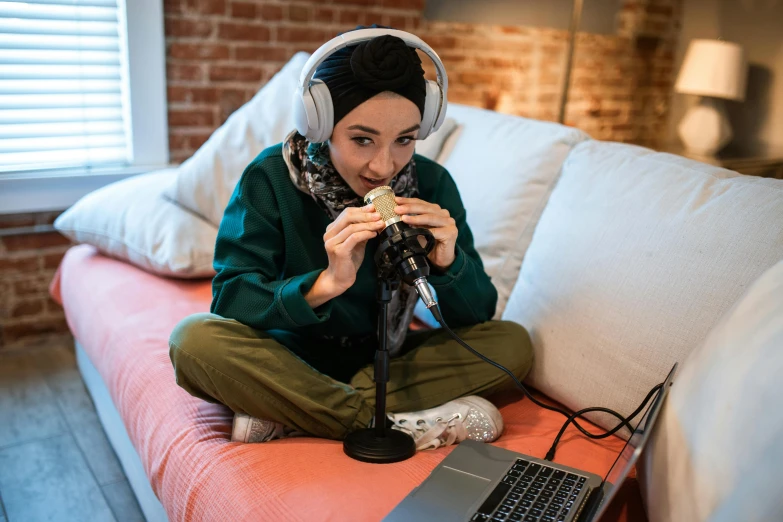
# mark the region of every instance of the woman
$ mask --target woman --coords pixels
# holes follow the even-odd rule
[[[398,196],[396,212],[410,225],[430,229],[437,243],[427,257],[431,267],[430,285],[436,290],[445,321],[471,346],[513,371],[522,380],[531,367],[532,351],[527,331],[513,322],[491,321],[498,296],[476,252],[456,185],[445,168],[414,153],[415,136],[421,122],[425,98],[424,72],[416,52],[395,36],[386,35],[334,52],[317,67],[314,77],[323,81],[330,91],[334,112],[334,129],[327,143],[310,143],[294,130],[283,143],[267,148],[246,168],[226,208],[217,237],[211,311],[182,319],[170,336],[170,353],[178,384],[194,396],[225,404],[235,412],[232,440],[262,442],[299,433],[338,440],[373,423],[375,401],[372,363],[377,343],[376,275],[373,257],[384,222],[371,206],[363,206],[363,196],[373,188],[389,184]],[[479,395],[489,395],[511,384],[506,374],[470,354],[441,329],[407,333],[417,298],[415,291],[403,284],[394,294],[389,310],[391,363],[387,397],[388,425],[411,435],[421,450],[468,439],[494,441],[504,429],[498,409]]]

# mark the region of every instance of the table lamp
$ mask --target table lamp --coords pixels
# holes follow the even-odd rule
[[[679,93],[694,94],[700,96],[699,102],[688,110],[678,127],[679,135],[687,151],[693,154],[703,156],[712,156],[727,144],[732,139],[732,130],[727,117],[723,99],[744,101],[747,73],[747,65],[742,47],[737,44],[719,40],[695,39],[690,42],[675,85],[675,91]]]

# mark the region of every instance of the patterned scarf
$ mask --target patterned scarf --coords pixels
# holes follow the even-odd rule
[[[288,167],[291,180],[300,191],[311,195],[318,206],[334,221],[345,208],[364,206],[363,198],[357,195],[344,180],[331,163],[327,143],[310,143],[296,130],[288,135],[283,143],[283,156]],[[397,356],[407,333],[408,326],[413,318],[414,309],[418,297],[414,288],[401,281],[398,289],[394,291],[387,311],[388,339],[387,345],[391,357]],[[392,180],[390,185],[397,196],[409,198],[418,197],[418,181],[415,161],[412,159]],[[351,345],[351,338],[341,337],[339,342],[344,346]]]

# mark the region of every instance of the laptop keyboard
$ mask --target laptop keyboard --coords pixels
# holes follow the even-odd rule
[[[579,507],[574,504],[585,484],[587,478],[546,466],[518,458],[516,462],[470,520],[481,522],[489,521],[496,522],[520,521],[529,522],[560,522],[572,519],[570,515]]]

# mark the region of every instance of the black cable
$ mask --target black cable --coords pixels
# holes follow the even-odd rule
[[[512,372],[503,366],[488,358],[471,347],[460,338],[445,322],[441,314],[439,307],[436,303],[429,309],[433,316],[448,334],[462,346],[482,360],[508,374],[514,382],[522,391],[527,398],[537,405],[545,409],[559,413],[568,418],[547,455],[554,457],[554,449],[569,423],[573,423],[575,427],[587,437],[593,439],[600,439],[605,438],[617,432],[624,426],[630,427],[630,422],[637,416],[654,392],[663,385],[658,385],[650,391],[642,404],[627,418],[608,408],[596,407],[589,408],[570,414],[556,407],[545,404],[533,397]],[[600,434],[595,434],[586,430],[576,421],[576,417],[584,413],[596,411],[610,414],[620,420],[619,424],[612,429]],[[550,457],[544,460],[551,460]]]
[[[654,393],[662,388],[663,384],[662,382],[649,391],[644,400],[639,406],[626,420],[626,422],[622,422],[612,429],[603,434],[591,437],[597,439],[602,439],[612,435],[618,431],[625,425],[629,430],[634,431],[630,425],[630,421],[636,417],[646,405],[649,400],[653,397]],[[554,459],[556,448],[562,436],[570,423],[575,422],[575,418],[589,412],[598,411],[605,411],[605,408],[593,407],[589,407],[572,413],[562,427],[549,450],[543,460],[551,461]]]

